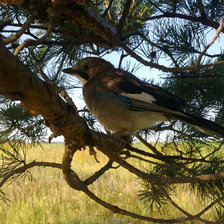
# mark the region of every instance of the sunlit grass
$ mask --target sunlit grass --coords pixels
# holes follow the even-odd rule
[[[4,192],[11,201],[10,205],[3,204],[0,208],[0,224],[6,224],[72,224],[142,224],[146,222],[115,214],[97,204],[85,195],[84,193],[73,190],[67,185],[63,177],[61,170],[54,168],[42,168],[37,167],[30,169],[34,180],[29,180],[29,178],[21,179],[8,185]],[[138,192],[141,188],[140,182],[134,175],[119,167],[118,169],[114,169],[107,172],[89,188],[99,197],[115,205],[140,214],[161,218],[175,218],[183,216],[171,205],[166,208],[166,213],[162,214],[157,212],[149,213],[138,200]],[[100,163],[96,162],[93,156],[89,155],[88,150],[76,152],[73,162],[73,168],[83,180],[99,169],[107,162],[107,158],[97,151],[97,157]],[[38,147],[29,149],[27,155],[28,161],[35,161],[61,162],[63,154],[63,144],[51,144],[44,146],[44,150]],[[173,198],[181,206],[189,212],[194,214],[202,209],[203,202],[199,201],[189,190],[185,190],[182,186],[178,186],[180,193]],[[149,168],[137,161],[137,166],[143,169]],[[212,218],[211,211],[206,217]],[[193,221],[187,223],[199,223]]]

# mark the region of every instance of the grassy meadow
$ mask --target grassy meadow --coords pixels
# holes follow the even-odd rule
[[[4,186],[4,191],[11,202],[7,205],[3,203],[0,204],[0,224],[137,224],[150,223],[145,221],[141,221],[113,213],[97,204],[85,195],[84,193],[73,190],[67,185],[63,177],[61,170],[56,168],[42,168],[37,167],[29,169],[35,179],[31,180],[29,178],[21,179]],[[183,216],[170,204],[167,208],[167,212],[163,214],[155,212],[151,213],[143,208],[145,207],[139,201],[137,196],[138,192],[141,188],[140,184],[136,177],[122,168],[119,168],[108,171],[98,180],[89,187],[96,195],[110,203],[131,211],[144,215],[151,216],[157,218],[175,218]],[[97,157],[100,163],[96,163],[94,157],[89,154],[88,150],[77,152],[73,162],[73,169],[84,179],[99,169],[107,162],[107,158],[99,152],[97,152]],[[38,147],[29,149],[27,153],[27,161],[40,161],[61,162],[64,147],[63,144],[58,144],[48,144],[44,145],[44,150]],[[199,201],[193,196],[189,190],[184,191],[183,186],[180,186],[180,194],[175,196],[175,201],[186,210],[194,214],[200,211],[203,207]],[[212,210],[204,218],[212,218]],[[142,163],[138,162],[137,167],[146,168]],[[197,224],[198,222],[192,221],[187,223]]]

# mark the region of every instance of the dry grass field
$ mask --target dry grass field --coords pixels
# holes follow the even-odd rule
[[[97,204],[81,192],[73,190],[66,184],[60,169],[52,168],[43,168],[35,167],[30,170],[34,179],[29,181],[29,178],[21,179],[10,184],[4,190],[11,202],[9,205],[1,203],[0,210],[0,223],[3,224],[141,224],[150,222],[141,221],[113,213]],[[181,216],[175,208],[169,205],[165,214],[146,211],[138,199],[138,193],[141,188],[139,181],[136,177],[122,168],[111,170],[106,173],[90,187],[96,195],[102,198],[108,202],[123,208],[141,214],[161,218],[176,218]],[[97,156],[100,163],[96,163],[94,157],[89,155],[88,150],[76,153],[73,163],[73,167],[81,177],[86,178],[104,165],[107,161],[106,157],[98,152]],[[28,161],[43,161],[60,162],[63,154],[63,144],[46,144],[43,149],[38,147],[29,149],[27,155]],[[180,186],[179,195],[175,196],[175,200],[187,211],[195,213],[200,211],[202,207],[200,202],[193,196],[189,190],[185,190]],[[136,165],[142,168],[148,168],[139,162]],[[212,218],[212,211],[205,216]],[[191,221],[191,224],[199,222]]]

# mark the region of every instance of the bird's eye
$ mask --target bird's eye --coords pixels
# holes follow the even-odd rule
[[[89,70],[89,66],[86,64],[85,63],[84,68],[87,72]]]

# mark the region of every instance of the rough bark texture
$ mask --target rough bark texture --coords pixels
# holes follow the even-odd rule
[[[63,135],[65,139],[75,145],[80,147],[80,148],[88,145],[107,148],[108,150],[115,151],[119,151],[123,148],[125,143],[121,140],[117,140],[115,141],[113,137],[107,136],[101,133],[98,133],[90,130],[84,120],[58,95],[54,86],[43,81],[30,71],[14,56],[6,49],[2,41],[0,41],[0,94],[2,94],[6,97],[12,100],[21,100],[25,110],[35,115],[41,114],[47,121],[51,129],[55,136]]]

